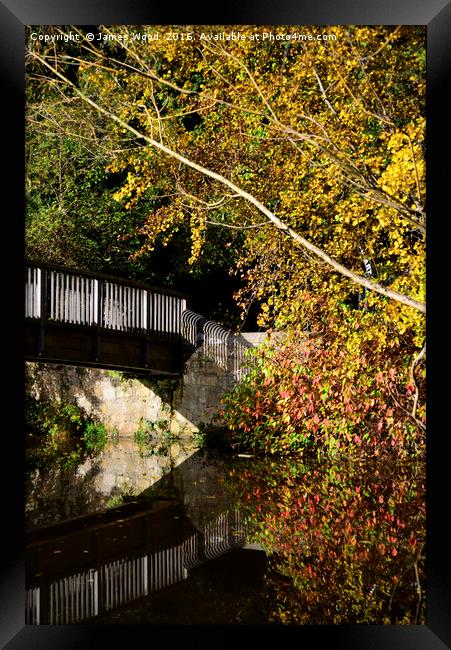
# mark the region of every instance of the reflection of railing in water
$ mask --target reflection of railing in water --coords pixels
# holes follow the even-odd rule
[[[98,567],[53,580],[41,581],[40,586],[31,586],[26,593],[26,612],[25,621],[27,625],[48,624],[52,625],[76,623],[88,619],[181,581],[188,577],[188,569],[195,567],[232,549],[242,547],[251,531],[250,527],[242,522],[240,512],[226,510],[205,525],[202,531],[198,531],[171,545],[166,544],[148,553],[143,553],[107,562]]]
[[[91,617],[98,614],[98,606],[99,578],[98,571],[90,570],[88,572],[80,573],[71,576],[65,577],[50,584],[48,597],[49,601],[48,605],[49,609],[49,624],[68,624],[77,622],[87,617]]]
[[[221,368],[232,375],[234,379],[239,380],[247,371],[245,365],[246,353],[251,346],[244,338],[231,332],[217,323],[189,310],[185,310],[182,315],[182,337],[196,348],[202,345],[203,355],[212,360]]]

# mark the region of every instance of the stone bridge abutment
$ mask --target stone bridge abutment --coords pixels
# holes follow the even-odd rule
[[[185,361],[183,374],[176,379],[153,379],[151,373],[133,374],[97,368],[28,361],[26,365],[26,393],[39,400],[58,401],[80,407],[93,419],[103,424],[107,430],[116,432],[122,437],[133,437],[137,431],[147,426],[164,429],[177,436],[191,436],[204,425],[209,425],[218,415],[223,397],[244,374],[245,350],[261,343],[266,335],[262,333],[249,333],[235,335],[215,323],[216,338],[211,335],[198,337],[194,351],[191,350]]]

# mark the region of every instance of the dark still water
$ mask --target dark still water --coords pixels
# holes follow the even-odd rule
[[[27,490],[27,599],[26,620],[27,624],[297,624],[409,624],[425,622],[424,545],[424,463],[392,457],[358,462],[339,458],[321,462],[299,458],[278,459],[190,449],[174,449],[168,454],[146,454],[137,444],[125,439],[71,470],[48,469],[30,477]]]

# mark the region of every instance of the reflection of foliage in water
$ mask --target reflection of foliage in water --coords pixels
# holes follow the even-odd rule
[[[170,446],[179,440],[179,436],[171,432],[170,427],[170,421],[166,419],[160,419],[156,421],[143,420],[140,426],[134,435],[135,442],[137,443],[141,457],[156,455],[161,456],[168,456],[170,453]]]
[[[103,424],[95,421],[86,414],[84,410],[75,405],[52,401],[39,400],[26,396],[25,407],[25,422],[27,431],[26,454],[26,460],[27,468],[31,471],[37,468],[43,469],[51,465],[55,465],[61,468],[74,468],[88,455],[98,452],[105,446],[107,439],[116,440],[117,436],[114,432],[109,434]]]
[[[383,458],[350,461],[345,458],[306,464],[301,458],[242,460],[235,465],[227,478],[245,516],[258,528],[254,539],[262,545],[270,556],[267,578],[269,589],[268,608],[273,622],[293,624],[349,624],[360,623],[383,624],[412,624],[425,622],[424,563],[423,551],[425,539],[424,466],[419,462],[402,461],[388,455]]]

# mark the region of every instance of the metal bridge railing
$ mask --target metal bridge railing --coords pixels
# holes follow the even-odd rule
[[[235,334],[217,323],[202,316],[186,308],[182,315],[182,338],[196,348],[202,346],[202,351],[205,356],[213,361],[237,380],[241,379],[248,370],[245,363],[247,350],[252,346],[243,338],[239,334]]]
[[[186,296],[174,291],[103,277],[96,277],[92,274],[27,265],[25,272],[25,318],[47,321],[133,333],[155,334],[180,338],[182,328],[182,315],[186,307]]]

